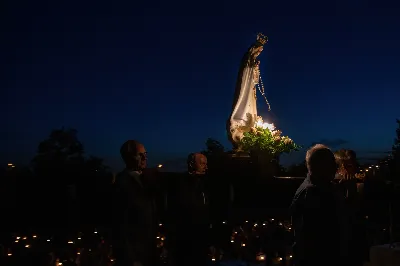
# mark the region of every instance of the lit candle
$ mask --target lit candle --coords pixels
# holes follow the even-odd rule
[[[256,260],[259,261],[265,261],[266,257],[266,256],[263,252],[259,252],[256,256]]]

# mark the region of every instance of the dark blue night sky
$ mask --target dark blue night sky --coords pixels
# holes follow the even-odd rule
[[[267,107],[259,96],[259,112],[277,124],[280,129],[300,144],[307,146],[314,142],[322,141],[333,146],[354,148],[362,156],[373,151],[381,152],[390,150],[395,132],[395,119],[400,116],[399,98],[400,94],[400,7],[395,1],[330,1],[328,6],[326,1],[146,1],[52,1],[46,2],[9,0],[2,9],[2,73],[0,99],[2,119],[1,136],[1,162],[27,163],[34,154],[38,143],[49,135],[52,129],[63,126],[76,128],[88,154],[104,157],[113,168],[123,167],[119,155],[119,147],[126,139],[138,139],[146,145],[152,164],[168,160],[177,161],[191,152],[201,150],[207,137],[213,137],[229,147],[225,131],[225,123],[230,113],[240,59],[260,31],[269,36],[269,42],[261,56],[261,72],[273,112],[267,115]],[[301,159],[303,152],[286,159],[290,162]]]

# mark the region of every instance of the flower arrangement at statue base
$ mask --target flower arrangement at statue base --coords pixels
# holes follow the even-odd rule
[[[262,117],[258,116],[254,126],[249,131],[244,133],[243,137],[240,141],[240,146],[244,151],[248,152],[253,159],[257,164],[261,173],[267,175],[272,175],[276,174],[279,168],[279,155],[283,153],[289,153],[293,151],[297,151],[302,147],[295,143],[292,139],[287,136],[282,136],[282,132],[275,128],[274,124],[264,123]]]

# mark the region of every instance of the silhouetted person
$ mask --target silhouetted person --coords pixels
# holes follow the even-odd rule
[[[117,265],[124,266],[142,265],[145,266],[155,265],[157,259],[156,252],[157,220],[154,198],[148,180],[143,174],[143,170],[145,170],[147,161],[147,154],[143,145],[137,141],[129,140],[122,145],[120,152],[126,166],[125,170],[118,174],[114,184],[115,188],[114,195],[114,206],[115,210],[113,228],[114,245],[113,246]]]
[[[291,207],[292,222],[295,232],[295,242],[293,248],[294,258],[296,266],[345,265],[348,253],[347,240],[349,226],[345,212],[344,199],[336,189],[332,181],[334,180],[337,168],[334,155],[328,147],[318,144],[308,150],[306,156],[306,163],[308,170],[308,175],[296,192]]]
[[[368,260],[368,245],[366,233],[366,221],[365,217],[366,215],[364,206],[363,187],[364,183],[357,183],[356,175],[358,171],[358,165],[355,152],[351,150],[342,149],[335,152],[335,157],[338,169],[335,179],[338,184],[339,189],[344,197],[350,220],[351,227],[349,234],[349,256],[348,261],[351,261],[351,265],[360,266],[364,264],[364,262]]]
[[[169,207],[169,232],[173,264],[178,266],[189,265],[206,265],[207,254],[209,243],[209,229],[210,225],[209,216],[209,202],[205,188],[205,184],[204,180],[207,168],[207,159],[202,153],[193,153],[188,156],[187,165],[188,163],[188,173],[180,180],[172,191],[171,190],[168,197]]]

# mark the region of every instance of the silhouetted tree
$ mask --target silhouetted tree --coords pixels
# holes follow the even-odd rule
[[[214,139],[210,138],[209,137],[206,141],[206,150],[203,152],[206,154],[210,154],[208,155],[215,154],[220,154],[224,152],[225,150],[224,146],[218,141]]]
[[[215,173],[223,169],[226,155],[224,146],[218,141],[214,139],[210,138],[209,137],[206,141],[205,146],[206,144],[206,148],[202,153],[206,156],[208,160],[208,164],[209,172],[211,173]]]
[[[58,183],[65,183],[63,182],[71,183],[72,180],[67,178],[78,174],[82,169],[85,161],[83,156],[84,152],[83,144],[80,142],[77,136],[77,131],[74,129],[68,129],[60,128],[62,129],[53,130],[47,139],[39,143],[38,147],[37,154],[32,161],[34,172],[43,179],[47,181],[50,179],[56,179]]]
[[[395,180],[399,180],[400,178],[400,119],[396,119],[397,126],[396,133],[396,138],[394,139],[394,143],[392,147],[392,159],[390,162],[390,167],[392,174],[392,178]]]
[[[76,129],[70,129],[61,128],[52,131],[47,139],[39,143],[38,147],[37,154],[32,160],[32,164],[35,175],[35,188],[38,195],[35,202],[36,208],[40,213],[40,221],[43,226],[52,222],[57,224],[56,214],[63,210],[64,214],[68,217],[71,224],[77,222],[82,214],[87,212],[89,205],[91,205],[91,209],[96,209],[97,205],[101,205],[100,196],[105,190],[106,182],[107,168],[104,164],[102,159],[94,156],[87,158],[84,155],[84,145],[79,141]],[[46,203],[52,202],[51,206]]]
[[[306,166],[306,162],[304,160],[303,162],[299,164],[295,164],[291,166],[289,166],[286,173],[288,176],[297,177],[304,177],[306,176],[308,171]]]

